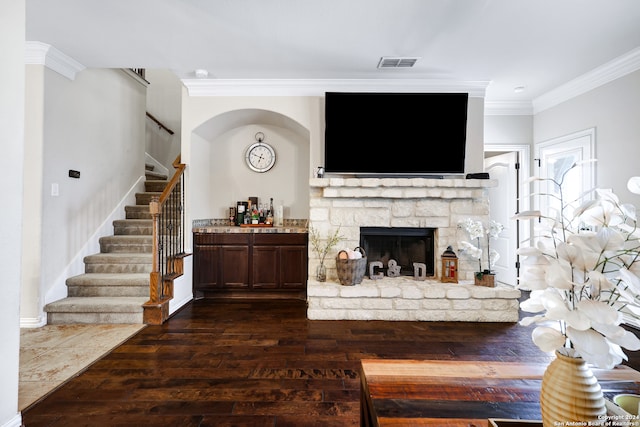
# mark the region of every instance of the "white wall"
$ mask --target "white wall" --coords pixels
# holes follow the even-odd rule
[[[626,189],[627,180],[632,176],[640,175],[640,71],[637,71],[556,106],[535,114],[533,132],[535,144],[594,127],[596,128],[596,187],[611,188],[623,202],[632,203],[640,210],[640,196],[633,194]]]
[[[23,242],[29,242],[23,245],[22,256],[22,289],[20,313],[21,317],[21,326],[41,326],[44,322],[42,316],[43,296],[40,288],[42,261],[41,243],[42,239],[43,166],[44,132],[43,126],[44,118],[44,83],[45,67],[41,65],[30,65],[25,67],[27,84],[26,89],[26,115],[25,138],[24,144],[28,159],[25,163],[24,174],[24,201],[23,222],[30,225],[23,228]]]
[[[229,130],[214,140],[204,142],[211,147],[197,146],[198,151],[202,151],[202,157],[209,151],[208,161],[205,167],[210,171],[208,178],[210,182],[206,210],[197,213],[203,218],[227,218],[229,207],[236,206],[236,202],[246,200],[252,196],[258,197],[260,203],[268,203],[272,197],[275,205],[284,205],[285,218],[308,218],[309,204],[309,150],[308,135],[305,137],[285,128],[271,125],[250,124]],[[246,167],[245,154],[247,147],[256,142],[255,136],[257,132],[262,132],[265,136],[264,142],[271,144],[276,153],[276,162],[272,169],[265,173],[257,173]]]
[[[0,5],[0,51],[3,59],[0,71],[0,126],[2,130],[1,147],[3,155],[3,174],[11,180],[4,185],[3,196],[4,207],[0,214],[0,238],[4,244],[0,247],[0,257],[3,266],[2,287],[3,308],[0,312],[0,367],[0,425],[8,427],[21,425],[21,417],[18,411],[19,345],[20,338],[19,318],[21,275],[22,224],[23,201],[24,144],[25,106],[24,98],[25,90],[24,58],[25,32],[25,0],[1,0]]]
[[[175,133],[172,135],[160,128],[150,119],[146,119],[146,138],[145,149],[147,154],[167,168],[170,177],[174,171],[172,164],[180,152],[181,104],[182,83],[174,73],[169,70],[155,69],[145,69],[145,79],[150,83],[147,89],[146,110]]]
[[[529,115],[487,115],[484,121],[484,144],[499,145],[527,145],[531,146],[533,141],[533,116]]]
[[[217,218],[227,218],[228,207],[253,195],[263,198],[274,197],[274,203],[282,199],[290,218],[308,218],[308,183],[313,174],[310,158],[314,156],[310,150],[312,144],[319,146],[321,135],[309,133],[308,129],[318,129],[318,97],[189,97],[184,90],[182,128],[182,160],[188,164],[189,184],[187,211],[190,225],[192,219]],[[255,141],[255,134],[259,131],[265,132],[266,140],[273,144],[277,151],[278,159],[272,171],[262,174],[249,171],[244,162],[244,149]],[[255,118],[244,120],[245,112],[253,112],[249,116]],[[307,137],[301,139],[303,133]]]
[[[469,97],[468,105],[467,128],[466,154],[465,161],[465,173],[473,173],[482,172],[484,169],[484,104],[484,98],[473,97]],[[446,151],[446,146],[442,148]]]
[[[66,296],[66,277],[84,272],[83,256],[99,252],[98,237],[113,232],[112,219],[124,218],[123,204],[134,204],[134,192],[144,176],[144,139],[146,86],[118,69],[86,69],[76,74],[75,80],[71,80],[45,67],[43,93],[31,93],[27,101],[27,111],[34,111],[34,105],[42,104],[42,179],[41,188],[42,208],[40,212],[42,228],[40,240],[29,242],[29,251],[25,250],[24,263],[35,263],[30,257],[42,256],[39,283],[32,278],[24,284],[24,294],[34,299],[23,300],[21,304],[25,313],[44,315],[42,311],[43,304]],[[69,178],[68,173],[70,169],[81,171],[80,179]],[[58,184],[59,196],[53,196],[51,192],[52,184]],[[38,76],[37,72],[29,72],[28,76]],[[27,64],[27,68],[41,66]],[[37,147],[37,142],[27,142]]]

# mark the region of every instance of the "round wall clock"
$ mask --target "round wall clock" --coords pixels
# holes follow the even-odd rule
[[[262,173],[268,171],[274,166],[276,159],[276,153],[272,146],[264,142],[264,135],[261,131],[256,134],[256,142],[248,147],[245,154],[246,165],[253,171]]]

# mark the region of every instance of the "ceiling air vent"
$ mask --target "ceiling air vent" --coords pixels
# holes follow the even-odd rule
[[[381,69],[384,68],[410,68],[414,66],[417,61],[418,61],[419,57],[381,57],[379,62],[377,68]]]

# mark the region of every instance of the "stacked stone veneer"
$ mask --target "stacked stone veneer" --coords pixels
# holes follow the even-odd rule
[[[457,252],[458,240],[467,240],[467,236],[457,226],[462,219],[471,218],[487,223],[489,218],[488,188],[498,185],[496,180],[405,178],[315,178],[310,180],[310,203],[309,226],[315,228],[323,238],[340,227],[340,234],[345,238],[328,255],[325,263],[329,280],[337,281],[334,258],[339,249],[359,246],[360,227],[410,227],[435,228],[436,277],[440,274],[440,256],[450,244]],[[474,272],[478,270],[478,262],[461,256],[459,262],[459,279],[464,280],[473,280]],[[319,262],[317,255],[310,244],[309,255],[309,273],[312,278]]]
[[[329,282],[318,282],[313,279],[309,280],[307,290],[308,309],[307,314],[308,318],[314,320],[372,320],[415,321],[459,321],[482,322],[517,322],[519,318],[519,303],[520,291],[511,287],[499,286],[492,288],[477,286],[472,283],[442,283],[435,281],[416,281],[408,277],[397,277],[378,280],[364,279],[361,284],[346,286]]]
[[[450,245],[457,251],[458,241],[467,237],[457,226],[462,219],[471,218],[487,223],[489,218],[488,188],[496,186],[498,181],[457,178],[438,179],[422,178],[312,178],[310,182],[310,204],[309,223],[323,238],[332,233],[339,227],[343,240],[329,252],[326,258],[327,282],[315,282],[315,273],[319,260],[311,243],[309,251],[309,281],[307,290],[310,319],[445,320],[484,321],[516,321],[518,314],[517,299],[521,293],[511,288],[486,288],[472,285],[474,272],[478,270],[477,260],[466,259],[461,256],[459,262],[459,284],[439,283],[441,262],[440,255]],[[415,227],[435,229],[435,276],[426,281],[418,282],[411,277],[387,278],[380,280],[365,279],[361,285],[341,286],[337,279],[334,257],[340,249],[358,247],[361,226],[378,227]]]

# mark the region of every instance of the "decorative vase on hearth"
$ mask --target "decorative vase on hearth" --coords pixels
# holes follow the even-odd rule
[[[543,423],[543,427],[555,427],[561,425],[567,425],[571,422],[583,422],[587,425],[596,425],[606,418],[606,408],[604,396],[601,387],[589,366],[582,358],[568,356],[556,351],[556,358],[549,365],[543,375],[540,397],[540,405]]]
[[[326,266],[325,268],[324,264],[320,264],[317,266],[316,275],[316,280],[320,282],[325,282],[326,280]]]

